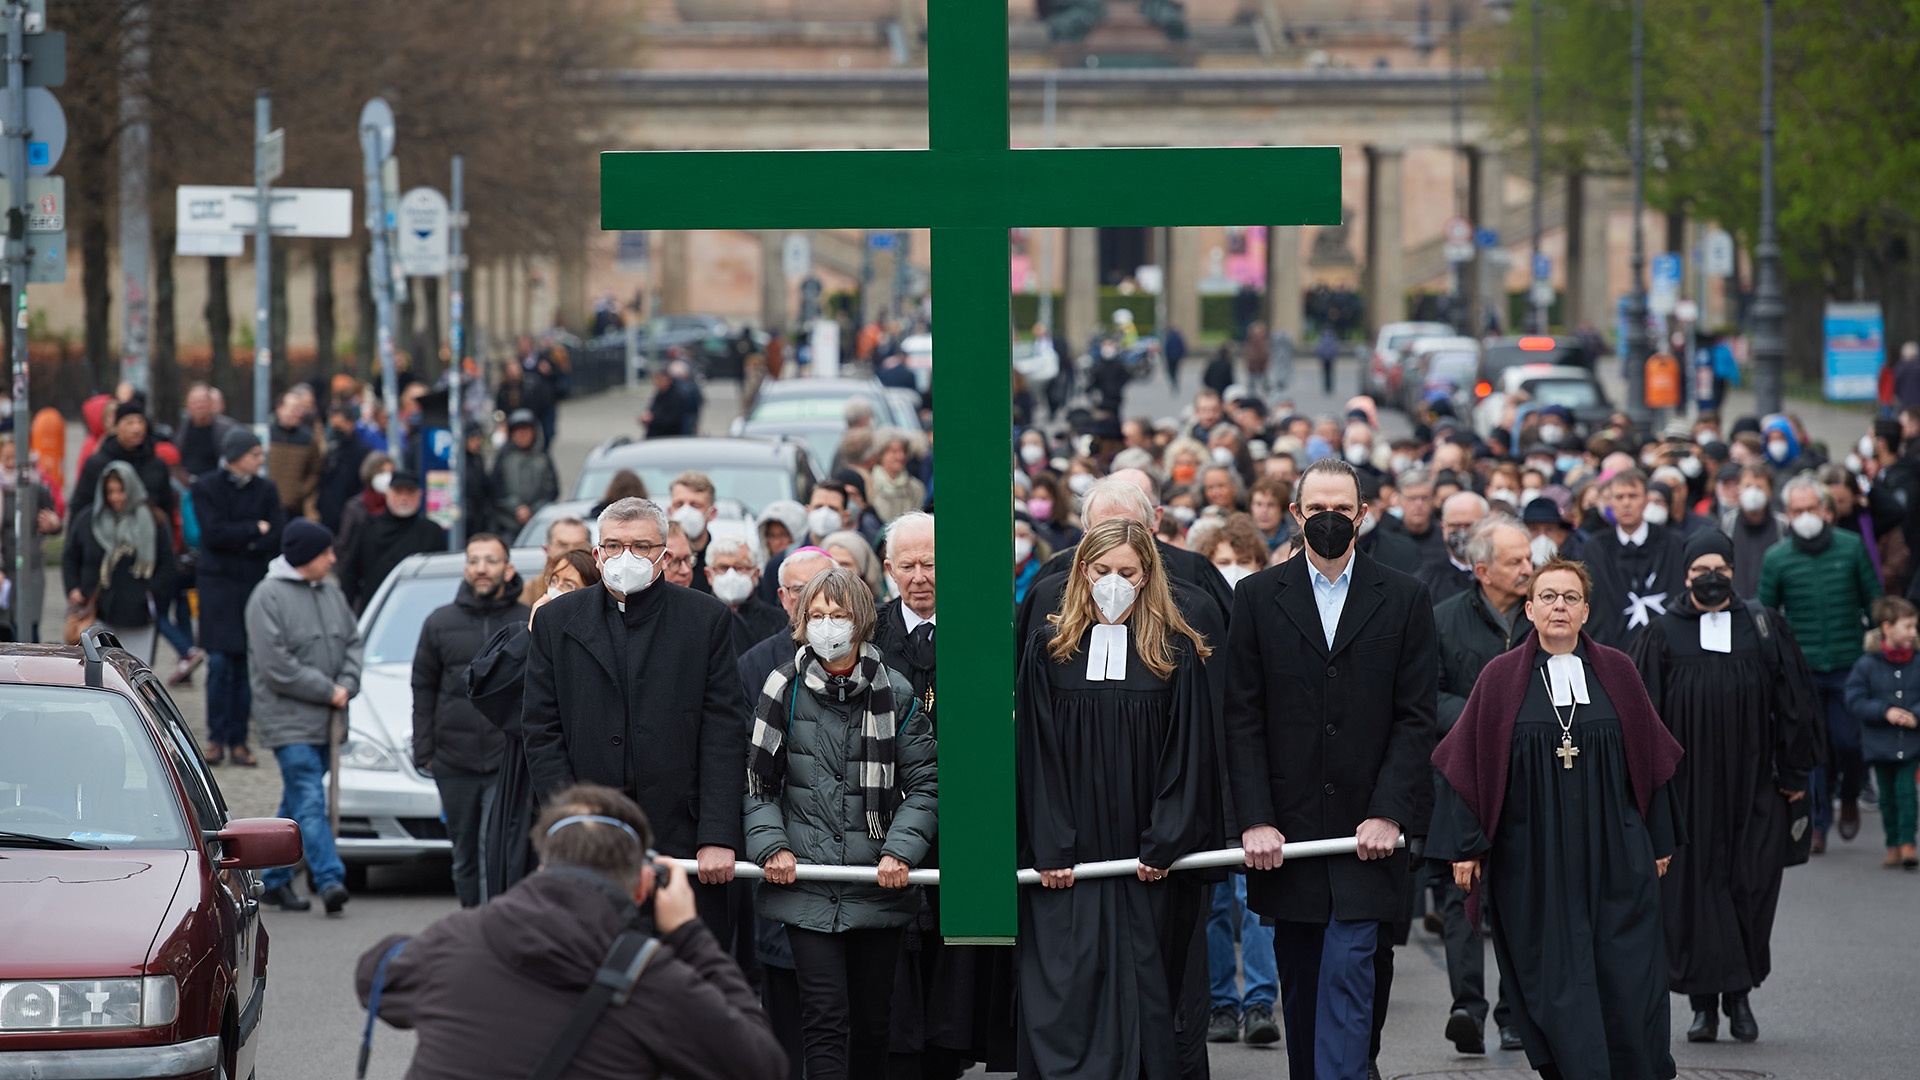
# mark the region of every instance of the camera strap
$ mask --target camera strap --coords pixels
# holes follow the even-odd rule
[[[531,1076],[531,1080],[558,1080],[591,1033],[600,1016],[609,1006],[626,1003],[642,974],[657,953],[660,944],[657,940],[636,930],[625,930],[617,937],[590,984],[581,997],[565,1028],[547,1051]]]

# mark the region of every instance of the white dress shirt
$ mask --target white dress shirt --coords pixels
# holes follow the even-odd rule
[[[1622,545],[1636,547],[1646,542],[1650,531],[1650,523],[1643,521],[1638,528],[1630,534],[1616,525],[1616,534],[1619,541]]]
[[[1350,589],[1354,554],[1350,552],[1347,561],[1337,576],[1330,580],[1309,560],[1310,576],[1327,646],[1330,651]]]
[[[921,618],[902,600],[898,601],[903,619],[903,626],[905,633],[910,635],[923,623],[932,624],[936,623],[937,613],[935,617]]]

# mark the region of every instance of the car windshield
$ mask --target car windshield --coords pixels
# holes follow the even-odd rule
[[[1472,352],[1443,352],[1433,354],[1428,358],[1426,380],[1430,385],[1444,382],[1459,386],[1472,383],[1477,373],[1478,359]]]
[[[754,420],[844,420],[847,397],[836,397],[783,397],[763,402],[756,406],[749,419]],[[881,401],[871,400],[877,412],[890,413],[890,407]]]
[[[1594,383],[1583,380],[1564,379],[1560,380],[1535,380],[1525,383],[1523,387],[1531,396],[1534,403],[1542,407],[1559,406],[1572,410],[1590,409],[1603,404]]]
[[[773,428],[762,429],[750,424],[744,433],[753,436],[772,436],[783,435],[805,441],[810,455],[816,463],[832,461],[838,452],[845,434],[845,428],[818,429],[810,428],[797,432],[779,430],[776,424]]]
[[[129,699],[111,691],[65,687],[0,685],[0,832],[24,834],[95,847],[185,849],[191,841],[172,783],[143,718]],[[22,840],[0,837],[0,848],[22,845]]]
[[[396,579],[375,613],[366,637],[364,660],[366,664],[411,663],[424,620],[435,610],[455,600],[462,580],[458,575]]]
[[[1493,380],[1502,371],[1517,365],[1544,365],[1588,367],[1584,354],[1579,348],[1556,346],[1549,349],[1524,350],[1517,345],[1496,345],[1488,348],[1484,368],[1488,378]]]
[[[796,498],[793,476],[786,469],[773,465],[710,466],[692,460],[654,465],[624,466],[639,476],[651,496],[664,504],[673,478],[690,469],[696,469],[706,474],[715,486],[717,499],[733,498],[740,501],[754,514],[773,500]],[[575,498],[597,500],[605,491],[612,478],[623,466],[606,465],[584,469],[576,487]]]

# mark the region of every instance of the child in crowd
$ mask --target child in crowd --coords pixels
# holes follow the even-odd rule
[[[1861,723],[1863,760],[1876,770],[1887,850],[1883,866],[1920,870],[1920,851],[1916,851],[1916,763],[1920,761],[1920,670],[1915,654],[1916,641],[1920,641],[1920,614],[1912,603],[1899,597],[1885,596],[1876,601],[1871,612],[1878,628],[1867,635],[1866,652],[1850,672],[1846,694],[1847,707]]]

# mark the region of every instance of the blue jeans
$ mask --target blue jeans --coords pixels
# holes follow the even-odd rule
[[[1278,995],[1278,979],[1273,948],[1273,927],[1261,925],[1260,917],[1246,907],[1246,876],[1236,873],[1215,886],[1206,932],[1207,936],[1211,1007],[1241,1010],[1255,1006],[1272,1007]],[[1234,927],[1236,915],[1239,923],[1239,958],[1236,966]],[[1236,986],[1236,974],[1244,975],[1244,992]]]
[[[278,816],[291,818],[299,824],[306,864],[312,875],[315,888],[321,890],[343,883],[345,874],[329,825],[324,783],[328,758],[327,747],[319,744],[296,744],[274,748],[274,753],[282,776],[283,794]],[[290,885],[294,876],[293,868],[275,868],[264,873],[263,884],[267,891]]]
[[[215,745],[226,747],[245,745],[247,738],[251,699],[247,658],[245,653],[211,652],[208,658],[208,675],[206,695],[208,741]]]
[[[194,639],[190,609],[185,590],[176,584],[170,594],[154,604],[155,624],[161,636],[165,638],[179,656],[184,658],[194,646]]]

